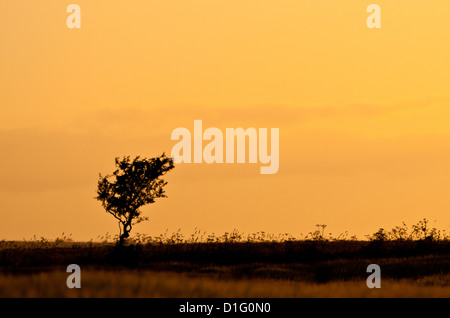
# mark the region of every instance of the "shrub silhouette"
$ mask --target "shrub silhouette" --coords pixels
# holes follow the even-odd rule
[[[99,175],[97,194],[96,199],[100,201],[107,212],[114,216],[118,220],[119,226],[119,245],[122,246],[125,239],[129,237],[132,226],[148,219],[147,217],[143,217],[140,208],[145,205],[155,202],[156,198],[166,197],[164,187],[167,183],[161,177],[174,168],[173,160],[163,153],[161,156],[149,159],[136,156],[132,161],[129,156],[115,159],[115,165],[117,169],[110,175],[103,176]]]
[[[381,228],[376,232],[371,235],[366,235],[370,241],[380,242],[389,241],[433,241],[448,240],[449,236],[444,231],[442,232],[435,227],[430,228],[429,221],[425,218],[415,224],[411,226],[411,230],[408,230],[408,227],[404,221],[401,226],[394,227],[391,231],[387,231],[383,228]]]

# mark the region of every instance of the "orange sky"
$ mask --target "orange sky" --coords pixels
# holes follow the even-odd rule
[[[113,172],[114,157],[126,155],[156,156],[164,151],[169,154],[175,142],[170,140],[171,131],[179,126],[193,130],[193,119],[203,119],[203,127],[280,128],[280,170],[274,175],[259,175],[260,164],[180,164],[168,175],[167,198],[143,209],[151,221],[136,226],[132,231],[154,235],[181,229],[189,235],[197,227],[209,233],[230,231],[305,234],[324,222],[335,236],[347,230],[361,238],[381,227],[390,228],[404,221],[410,224],[426,217],[442,229],[450,229],[450,124],[450,2],[446,0],[424,1],[373,1],[381,6],[382,29],[369,29],[366,25],[368,3],[357,0],[342,1],[270,0],[73,1],[81,6],[82,29],[68,29],[66,7],[73,2],[13,0],[0,3],[0,239],[23,239],[35,235],[53,238],[64,232],[83,240],[118,231],[116,221],[103,211],[100,203],[94,199],[99,171],[103,174]]]

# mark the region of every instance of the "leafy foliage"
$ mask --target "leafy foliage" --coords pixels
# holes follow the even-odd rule
[[[116,169],[112,175],[99,176],[97,195],[96,199],[100,201],[107,212],[114,216],[118,220],[120,233],[120,238],[119,243],[123,244],[124,240],[128,237],[133,225],[149,219],[142,215],[141,207],[148,204],[154,203],[156,198],[166,197],[164,188],[168,183],[161,177],[174,168],[173,160],[163,153],[161,156],[149,159],[145,158],[136,157],[132,159],[128,156],[121,158],[116,158],[115,163]]]

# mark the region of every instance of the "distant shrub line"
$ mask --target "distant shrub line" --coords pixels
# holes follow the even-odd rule
[[[428,220],[425,218],[409,227],[404,221],[401,226],[396,226],[390,230],[386,230],[380,227],[375,233],[365,236],[366,240],[359,240],[355,235],[349,236],[348,230],[334,237],[332,233],[325,233],[326,224],[317,224],[314,230],[305,235],[301,234],[297,237],[289,233],[273,234],[267,233],[263,231],[249,234],[245,234],[235,229],[231,232],[226,232],[220,236],[214,233],[208,234],[196,228],[193,234],[186,236],[181,233],[181,229],[171,234],[168,233],[167,229],[165,233],[155,236],[138,233],[127,240],[128,245],[181,244],[210,243],[260,243],[279,242],[277,243],[307,241],[322,242],[345,241],[364,241],[377,242],[400,241],[431,241],[435,242],[444,241],[450,241],[450,233],[444,230],[440,230],[435,227],[431,227]],[[35,248],[44,248],[68,246],[68,245],[77,247],[108,243],[113,244],[119,241],[119,235],[112,235],[108,233],[86,242],[74,242],[70,234],[65,236],[64,231],[61,236],[53,240],[43,237],[37,238],[36,235],[29,240],[23,239],[23,242],[15,241],[8,241],[4,240],[0,241],[0,248],[9,247],[18,244],[22,247]]]

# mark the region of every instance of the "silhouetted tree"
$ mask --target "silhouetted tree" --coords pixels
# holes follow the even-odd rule
[[[149,219],[141,215],[141,207],[150,203],[154,203],[156,198],[166,197],[164,187],[167,183],[161,177],[174,168],[173,160],[163,153],[161,156],[149,159],[137,157],[131,160],[129,156],[114,159],[116,168],[112,175],[99,176],[97,194],[96,199],[100,201],[107,212],[114,216],[118,220],[119,226],[119,245],[123,245],[124,240],[128,237],[133,225]]]

